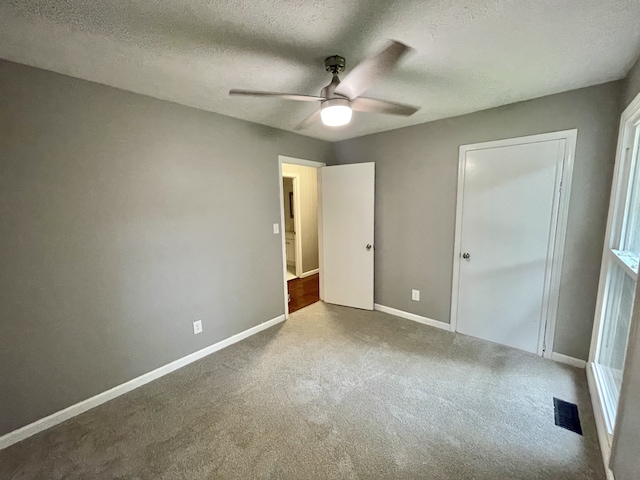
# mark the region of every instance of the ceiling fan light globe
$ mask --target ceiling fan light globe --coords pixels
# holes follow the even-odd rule
[[[336,127],[346,125],[351,121],[352,115],[352,111],[350,103],[347,99],[330,99],[322,103],[321,108],[321,119],[324,125]]]

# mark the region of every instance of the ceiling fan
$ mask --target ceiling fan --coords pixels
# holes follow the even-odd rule
[[[338,76],[345,69],[346,63],[345,58],[337,55],[331,56],[325,59],[325,70],[331,73],[333,77],[330,83],[322,89],[320,96],[305,95],[232,89],[229,95],[275,98],[290,100],[313,102],[320,102],[320,109],[316,111],[301,123],[296,129],[303,129],[316,122],[319,116],[323,124],[329,126],[340,126],[348,124],[351,120],[353,111],[410,116],[420,108],[361,96],[364,92],[372,87],[374,83],[394,70],[402,56],[412,49],[406,45],[396,41],[391,41],[382,51],[359,64],[341,81]]]

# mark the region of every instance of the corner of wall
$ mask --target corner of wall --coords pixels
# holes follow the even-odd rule
[[[623,84],[622,88],[621,111],[623,111],[633,100],[640,92],[640,56],[639,56],[629,70],[626,77],[622,80]]]

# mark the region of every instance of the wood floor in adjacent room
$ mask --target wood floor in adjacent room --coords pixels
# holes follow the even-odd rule
[[[290,296],[289,307],[289,313],[292,313],[310,305],[320,300],[319,293],[319,274],[315,274],[304,278],[296,278],[287,282],[288,290]]]
[[[531,354],[405,320],[385,314],[333,306],[318,302],[293,314],[290,319],[5,450],[0,451],[0,478],[5,479],[332,479],[353,478],[370,479],[605,480],[584,370],[555,363]],[[554,423],[553,396],[578,404],[584,436],[557,427]]]

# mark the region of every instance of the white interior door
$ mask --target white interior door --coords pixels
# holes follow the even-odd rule
[[[325,167],[321,168],[321,181],[322,273],[322,297],[325,302],[369,310],[373,310],[374,268],[374,199],[375,163],[362,163],[346,165]]]
[[[548,286],[557,225],[558,201],[566,139],[553,139],[484,149],[479,145],[461,154],[460,173],[463,177],[462,191],[457,233],[459,257],[456,261],[458,280],[457,303],[454,307],[458,332],[470,335],[531,352],[541,352],[549,291]]]

